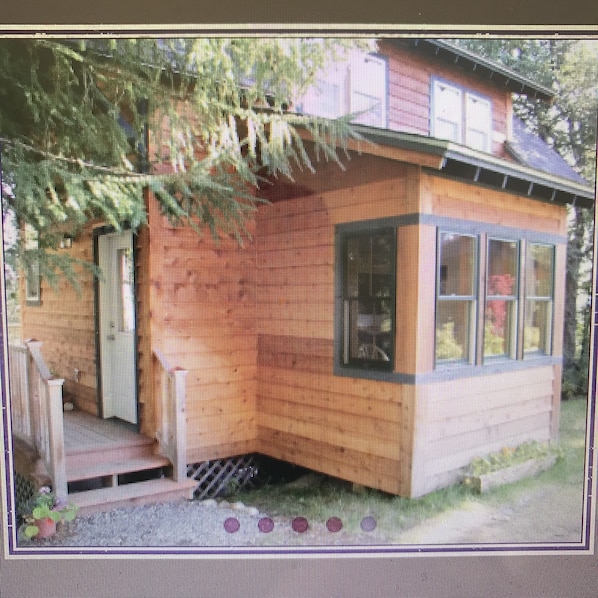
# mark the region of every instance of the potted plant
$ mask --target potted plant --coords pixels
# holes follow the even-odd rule
[[[41,539],[48,538],[54,535],[57,523],[62,522],[69,522],[75,519],[77,507],[72,504],[59,501],[49,487],[44,486],[26,503],[23,511],[23,518],[25,523],[24,532],[24,536],[29,539],[36,538]]]

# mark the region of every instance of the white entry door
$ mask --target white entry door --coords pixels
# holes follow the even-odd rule
[[[104,418],[115,417],[134,424],[137,424],[137,401],[135,367],[135,310],[133,248],[133,238],[131,230],[101,235],[98,240],[98,261],[103,277],[99,284],[99,326],[101,367],[102,413]]]

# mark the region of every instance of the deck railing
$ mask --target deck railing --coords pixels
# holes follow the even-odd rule
[[[53,485],[53,490],[58,497],[65,498],[68,492],[67,483],[64,438],[62,391],[64,380],[53,377],[43,359],[41,352],[42,342],[30,339],[24,345],[10,345],[9,352],[10,370],[11,412],[13,431],[36,449],[45,466]]]
[[[186,417],[185,413],[186,393],[186,381],[187,371],[170,365],[162,353],[157,349],[152,352],[156,363],[157,417],[158,426],[157,437],[160,444],[162,453],[170,460],[173,466],[173,477],[175,481],[184,481],[187,477],[186,448]]]

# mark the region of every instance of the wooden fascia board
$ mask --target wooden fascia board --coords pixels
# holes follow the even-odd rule
[[[347,144],[347,149],[352,150],[360,154],[366,154],[374,156],[407,163],[414,164],[425,167],[440,170],[444,163],[444,157],[440,155],[431,154],[408,148],[394,147],[361,141],[351,140]]]

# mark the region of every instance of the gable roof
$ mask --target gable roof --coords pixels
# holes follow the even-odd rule
[[[567,162],[567,161],[543,140],[529,130],[521,119],[513,116],[513,139],[506,142],[505,146],[510,155],[521,164],[528,166],[535,169],[561,177],[580,184],[588,184]]]

